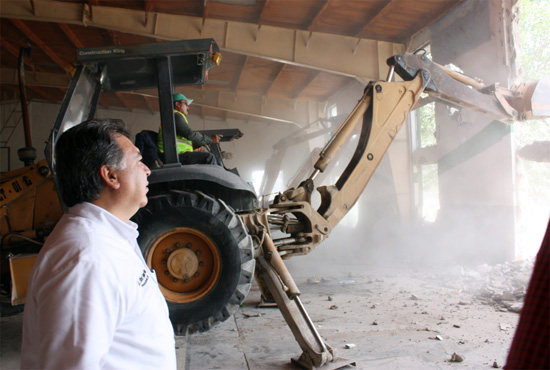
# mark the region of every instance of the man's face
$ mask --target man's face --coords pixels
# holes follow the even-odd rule
[[[189,111],[189,107],[186,102],[186,101],[183,100],[175,103],[176,110],[180,111],[181,112],[185,115],[187,116]]]
[[[120,187],[120,196],[124,199],[129,211],[135,209],[132,215],[140,208],[147,204],[148,181],[147,178],[150,174],[150,170],[142,161],[142,156],[140,152],[126,136],[118,136],[116,140],[123,153],[123,157],[121,165],[123,169],[117,171],[119,177]]]

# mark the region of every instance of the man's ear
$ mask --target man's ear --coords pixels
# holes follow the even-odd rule
[[[100,166],[100,175],[102,179],[105,184],[105,186],[109,187],[113,189],[117,189],[120,187],[120,183],[118,177],[118,173],[113,167],[105,165]]]

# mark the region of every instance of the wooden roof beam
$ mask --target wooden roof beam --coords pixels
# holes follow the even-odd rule
[[[361,27],[361,28],[356,34],[357,37],[361,37],[366,31],[370,26],[372,22],[385,13],[391,4],[391,3],[396,0],[389,0],[381,6],[366,19],[363,22],[364,26]]]
[[[59,26],[59,27],[65,34],[73,44],[76,48],[81,48],[85,47],[84,43],[83,43],[73,30],[68,24],[61,23],[57,25]]]
[[[42,72],[39,70],[25,76],[25,86],[32,86],[53,87],[66,89],[70,82],[71,77],[67,74]],[[7,84],[18,85],[18,70],[9,68],[0,68],[0,83]]]
[[[317,70],[312,70],[309,77],[308,78],[301,88],[296,91],[295,92],[292,98],[295,99],[297,99],[301,94],[317,77],[322,72]]]
[[[35,33],[22,21],[18,19],[10,19],[13,24],[31,40],[53,61],[63,70],[65,71],[68,63],[58,56],[56,52],[52,49]]]
[[[20,53],[20,48],[18,48],[10,42],[8,41],[4,38],[0,36],[0,45],[11,54],[15,57],[18,58]],[[32,64],[29,58],[25,58],[24,61],[25,65],[27,65],[34,73],[35,69],[40,71],[44,69],[43,68],[39,66],[34,66],[36,65]]]
[[[319,10],[310,20],[308,24],[305,28],[306,29],[310,31],[313,31],[315,24],[319,18],[319,17],[328,7],[333,0],[325,0],[324,4],[323,5]]]
[[[231,86],[231,90],[235,91],[236,92],[238,90],[240,83],[242,79],[242,75],[247,65],[249,60],[249,56],[245,56],[245,59],[243,64],[239,71],[237,72],[235,77],[230,86]]]
[[[152,0],[145,0],[144,4],[145,16],[145,25],[148,25],[149,20],[149,16],[150,12],[154,9],[154,5]]]
[[[280,66],[275,76],[268,87],[265,90],[263,94],[265,95],[269,95],[270,91],[273,87],[275,83],[280,77],[286,66],[286,64],[280,63]]]
[[[114,93],[119,100],[122,104],[127,110],[132,111],[132,105],[127,99],[125,94],[120,92],[116,92]]]
[[[52,95],[45,91],[44,91],[42,87],[33,86],[29,86],[26,88],[28,88],[36,93],[45,99],[52,103],[58,103],[58,101],[53,98]]]
[[[154,114],[156,110],[153,107],[152,102],[153,98],[147,96],[143,96],[145,103],[145,104],[150,112],[153,114]]]
[[[25,2],[15,1],[0,1],[0,16],[5,18],[76,24],[116,30],[165,40],[188,39],[211,37],[217,41],[221,49],[240,54],[253,56],[311,68],[355,78],[365,83],[380,78],[381,69],[387,70],[385,60],[391,56],[405,52],[405,45],[401,43],[393,43],[364,39],[359,43],[356,37],[344,36],[272,26],[263,26],[260,35],[257,31],[258,25],[249,23],[208,18],[204,20],[204,27],[201,27],[204,18],[164,13],[156,13],[155,22],[144,25],[144,11],[95,5],[93,19],[83,8],[83,4],[60,1],[35,0],[35,15],[31,12],[30,8]],[[385,66],[379,64],[382,59]]]

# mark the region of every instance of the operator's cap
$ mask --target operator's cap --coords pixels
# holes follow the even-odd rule
[[[193,99],[190,99],[186,97],[182,94],[180,93],[175,93],[177,94],[173,94],[173,102],[181,101],[184,100],[189,107],[193,101]]]

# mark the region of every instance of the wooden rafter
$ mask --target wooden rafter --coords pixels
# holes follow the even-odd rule
[[[310,20],[308,25],[307,25],[306,29],[310,31],[313,31],[315,24],[319,18],[319,17],[328,7],[333,0],[326,0],[322,7],[319,10]]]
[[[58,103],[58,101],[57,100],[53,98],[52,94],[49,93],[42,88],[41,87],[33,86],[28,86],[27,88],[33,91],[37,94],[44,98],[44,99],[49,101],[52,103]]]
[[[149,24],[148,23],[149,17],[149,13],[154,10],[154,5],[152,0],[145,0],[144,6],[145,14],[145,25]]]
[[[1,37],[0,38],[0,43],[4,49],[14,56],[14,57],[19,58],[20,49],[18,48],[10,42]],[[25,58],[24,63],[34,71],[39,69],[39,71],[43,70],[40,66],[36,66],[29,61],[29,58]]]
[[[279,78],[284,70],[287,64],[281,63],[279,65],[279,69],[277,72],[277,73],[267,88],[264,92],[264,95],[269,95],[269,94],[275,83]]]
[[[28,27],[24,21],[16,19],[10,19],[11,22],[22,32],[40,48],[43,52],[63,70],[66,70],[67,63],[63,59],[59,57],[57,53],[52,49],[35,33]]]
[[[147,107],[152,114],[153,112],[154,114],[155,110],[152,105],[151,100],[152,98],[145,96],[144,95],[144,99]]]
[[[297,99],[301,94],[315,79],[319,75],[321,71],[317,70],[311,70],[311,74],[310,75],[306,81],[300,89],[296,90],[292,98],[295,99]]]
[[[60,23],[58,25],[60,28],[71,41],[75,47],[80,48],[86,47],[83,43],[73,30],[68,24]]]
[[[380,17],[382,16],[388,11],[389,7],[394,0],[389,0],[385,3],[376,11],[369,15],[368,19],[365,19],[363,23],[365,25],[356,33],[356,37],[361,37],[375,20]]]
[[[232,86],[232,90],[236,92],[237,91],[242,78],[242,75],[248,63],[249,57],[250,56],[245,56],[245,60],[240,70],[237,72],[235,77],[231,85]]]
[[[268,3],[272,2],[270,1],[272,0],[265,0],[260,11],[259,16],[257,22],[260,27],[261,25],[265,14],[265,10],[267,7]]]

